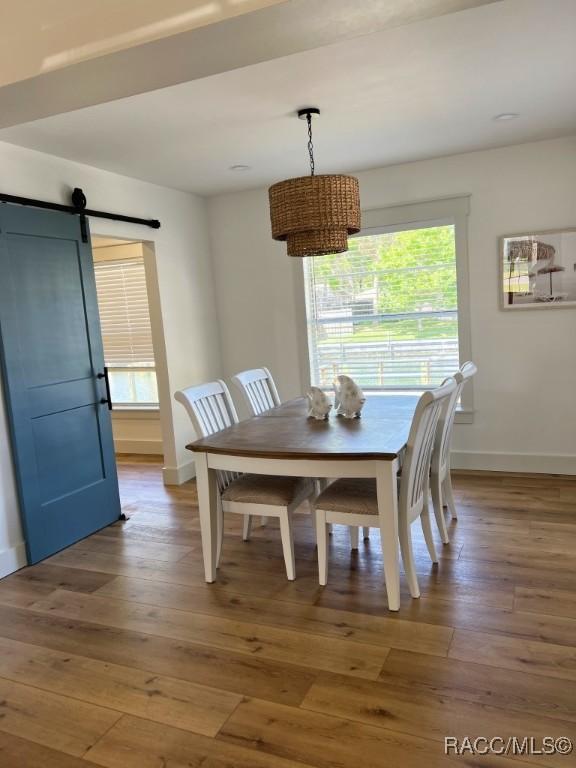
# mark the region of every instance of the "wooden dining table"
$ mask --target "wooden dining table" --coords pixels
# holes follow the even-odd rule
[[[413,415],[418,399],[411,395],[379,395],[367,396],[361,418],[349,419],[331,413],[328,420],[320,421],[307,417],[308,403],[305,397],[291,400],[258,416],[252,417],[187,446],[195,455],[202,547],[206,582],[211,583],[216,580],[218,491],[216,472],[221,470],[268,475],[277,475],[319,478],[376,478],[385,578],[389,609],[395,611],[400,607],[397,477],[399,458],[406,444]]]

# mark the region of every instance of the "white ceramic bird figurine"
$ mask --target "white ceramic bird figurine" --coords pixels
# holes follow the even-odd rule
[[[329,413],[333,406],[325,392],[317,387],[310,387],[307,392],[307,396],[309,401],[309,406],[308,417],[311,417],[317,420],[327,420]]]
[[[337,415],[341,415],[347,418],[359,418],[366,399],[364,393],[356,382],[348,376],[344,375],[338,375],[334,381],[335,397],[335,406],[337,410]]]

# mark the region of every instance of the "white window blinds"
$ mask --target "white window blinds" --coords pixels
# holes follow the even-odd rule
[[[438,384],[459,367],[457,281],[454,225],[404,228],[400,231],[350,238],[348,253],[308,258],[304,260],[310,365],[312,384],[330,388],[337,374],[349,374],[366,390],[421,390]]]
[[[112,368],[135,368],[155,367],[146,281],[143,258],[138,257],[120,260],[101,261],[95,262],[95,275],[105,359],[106,365]]]

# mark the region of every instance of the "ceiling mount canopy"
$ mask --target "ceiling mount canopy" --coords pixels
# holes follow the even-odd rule
[[[298,110],[298,117],[308,122],[308,147],[311,175],[278,182],[269,188],[270,213],[273,239],[287,242],[287,252],[289,256],[312,256],[344,252],[348,250],[348,236],[360,231],[360,205],[358,180],[354,177],[343,175],[316,175],[312,136],[312,117],[320,115],[320,109],[313,107]]]

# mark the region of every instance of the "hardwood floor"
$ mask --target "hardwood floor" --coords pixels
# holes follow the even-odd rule
[[[230,516],[217,584],[204,584],[194,482],[174,489],[163,487],[159,463],[125,456],[119,462],[123,507],[128,519],[0,582],[0,767],[5,768],[76,768],[96,765],[111,768],[357,768],[463,765],[505,766],[520,762],[562,767],[576,764],[576,755],[444,756],[444,737],[567,737],[576,742],[576,478],[472,473],[455,477],[455,492],[460,518],[449,525],[451,545],[437,543],[441,563],[432,568],[420,531],[414,525],[416,558],[422,597],[412,601],[403,580],[401,610],[395,615],[387,611],[378,533],[351,553],[346,528],[337,527],[331,540],[329,586],[319,588],[313,529],[309,515],[299,514],[295,525],[297,581],[286,582],[277,522],[255,530],[251,543],[241,541],[241,519]]]

